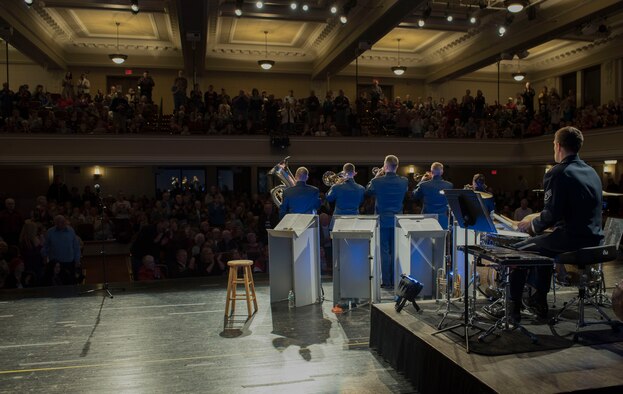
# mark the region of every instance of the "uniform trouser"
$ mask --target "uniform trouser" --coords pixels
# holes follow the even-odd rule
[[[394,227],[382,228],[380,230],[380,246],[381,258],[382,280],[382,284],[388,286],[393,286],[394,284]]]
[[[520,301],[523,293],[523,289],[526,282],[530,283],[537,290],[537,294],[543,301],[550,289],[552,276],[553,264],[552,266],[525,268],[516,268],[511,272],[510,279],[510,296],[513,301]],[[545,256],[554,257],[561,253],[572,250],[576,250],[584,245],[572,245],[568,240],[561,232],[554,231],[554,232],[529,238],[513,245],[520,250],[533,251]]]

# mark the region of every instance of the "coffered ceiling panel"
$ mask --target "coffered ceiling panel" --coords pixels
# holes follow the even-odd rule
[[[234,19],[229,36],[229,43],[242,45],[247,44],[264,44],[264,31],[268,31],[268,42],[272,45],[291,46],[300,45],[300,39],[308,28],[308,23],[281,20],[277,21],[268,21],[257,19]]]
[[[373,47],[373,51],[396,51],[398,45],[396,40],[400,39],[400,45],[401,51],[410,52],[415,52],[424,49],[429,46],[434,45],[442,38],[448,38],[454,35],[459,36],[461,33],[444,32],[433,30],[420,30],[396,28],[379,40]]]
[[[153,15],[148,13],[140,13],[136,15],[126,12],[116,12],[92,10],[68,10],[68,14],[72,17],[71,25],[76,26],[86,37],[116,37],[116,27],[115,23],[119,22],[120,26],[119,33],[120,37],[124,37],[140,39],[159,39],[155,21]]]

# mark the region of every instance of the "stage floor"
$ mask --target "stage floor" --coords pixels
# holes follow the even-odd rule
[[[338,316],[331,312],[332,283],[326,281],[323,286],[327,300],[318,305],[289,309],[286,302],[270,305],[267,277],[256,276],[259,312],[246,324],[246,304],[238,304],[236,320],[225,323],[223,318],[226,292],[225,279],[198,279],[133,285],[122,291],[114,290],[114,299],[103,298],[101,292],[79,297],[75,288],[62,288],[0,292],[0,392],[143,392],[160,393],[183,392],[220,393],[414,393],[412,385],[369,349],[370,310],[366,306]]]

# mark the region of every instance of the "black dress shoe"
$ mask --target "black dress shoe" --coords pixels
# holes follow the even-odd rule
[[[530,310],[534,312],[538,319],[547,319],[548,315],[548,306],[547,299],[546,295],[543,295],[537,292],[526,300],[526,304]]]

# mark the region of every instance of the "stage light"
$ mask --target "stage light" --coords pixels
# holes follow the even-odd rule
[[[421,18],[419,18],[417,23],[419,27],[424,27],[425,25],[425,20]]]
[[[297,2],[291,2],[290,7],[292,10],[296,10],[298,6]]]
[[[470,23],[472,24],[476,24],[477,20],[478,19],[474,16],[471,16],[469,19]]]
[[[139,8],[138,1],[139,0],[131,0],[131,7],[130,7],[133,14],[138,14],[140,10]]]
[[[263,1],[257,1],[256,3],[256,7],[259,9],[263,8],[264,4]]]
[[[346,24],[348,21],[348,19],[346,15],[341,15],[340,17],[340,21],[342,24]]]
[[[396,290],[396,300],[395,309],[398,313],[402,310],[407,301],[412,302],[415,309],[418,313],[420,309],[415,300],[423,288],[423,285],[418,281],[410,276],[401,273],[401,279]]]
[[[446,19],[448,22],[452,22],[453,20],[453,16],[450,14],[449,13],[446,17]]]
[[[306,4],[305,3],[302,7],[302,10],[306,12],[309,11],[309,6]]]
[[[235,4],[235,8],[234,12],[237,17],[241,17],[243,13],[242,9],[244,0],[236,0]]]
[[[505,26],[500,26],[498,29],[498,34],[501,38],[502,37],[506,34],[507,31]]]
[[[34,1],[35,0],[24,0],[25,4],[29,7],[33,5]]]
[[[336,5],[332,5],[334,6],[331,6],[330,11],[332,14],[336,14],[338,10],[337,6]]]

